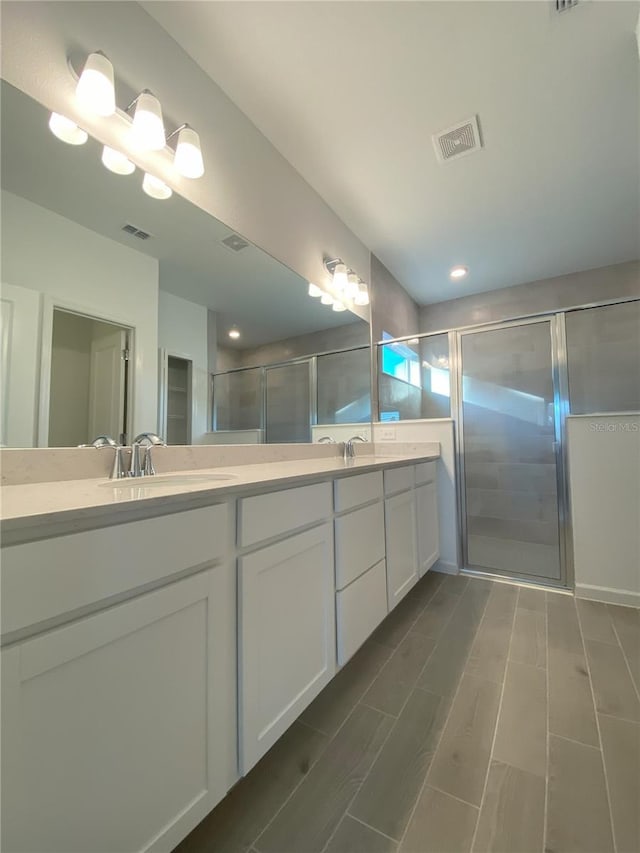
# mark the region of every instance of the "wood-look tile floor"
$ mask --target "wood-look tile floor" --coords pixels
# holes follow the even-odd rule
[[[639,853],[640,842],[640,610],[572,599],[568,596],[478,579],[430,573],[416,586],[283,737],[177,849],[181,853],[465,853],[474,850],[513,853]]]

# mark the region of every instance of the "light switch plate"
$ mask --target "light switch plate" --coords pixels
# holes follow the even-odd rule
[[[395,428],[389,427],[385,427],[381,429],[381,440],[386,441],[395,440],[396,434]]]

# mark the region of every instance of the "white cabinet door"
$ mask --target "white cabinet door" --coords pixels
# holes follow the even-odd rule
[[[325,524],[240,558],[239,563],[239,580],[240,756],[242,773],[246,773],[286,730],[333,676],[336,670],[335,609],[332,524]]]
[[[408,490],[385,500],[385,525],[387,573],[388,607],[390,612],[418,580],[417,544],[416,529],[415,499],[413,490]]]
[[[343,666],[367,639],[388,613],[385,560],[382,560],[344,589],[336,593],[338,656],[338,665]]]
[[[45,851],[49,853],[81,853],[170,850],[221,800],[229,786],[228,760],[233,759],[228,721],[235,714],[232,679],[223,679],[230,638],[220,635],[225,617],[225,580],[220,566],[2,650],[2,849],[9,851]]]
[[[439,557],[439,528],[436,483],[434,481],[418,487],[415,489],[416,505],[419,573],[421,577],[430,569]]]

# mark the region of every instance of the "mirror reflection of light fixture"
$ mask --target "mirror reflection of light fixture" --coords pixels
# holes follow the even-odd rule
[[[72,145],[81,145],[87,142],[88,136],[87,132],[78,127],[73,121],[58,113],[52,112],[49,121],[49,127],[51,131],[57,138],[66,143]]]
[[[116,110],[113,66],[107,57],[100,50],[88,56],[76,87],[76,95],[81,105],[90,112],[102,116],[112,116]]]
[[[126,113],[135,105],[131,132],[134,145],[143,150],[153,151],[163,149],[166,144],[166,139],[161,106],[159,101],[150,91],[145,89],[137,97],[127,108]]]
[[[228,332],[228,336],[234,340],[239,339],[241,334],[239,330],[236,326],[233,326]]]
[[[313,298],[321,297],[323,293],[322,289],[313,283],[309,282],[308,287],[308,295]]]
[[[355,305],[360,306],[364,306],[369,305],[370,301],[368,290],[366,283],[361,281],[358,285],[358,292],[354,298]]]
[[[135,170],[135,164],[131,161],[122,153],[105,145],[102,153],[101,160],[104,166],[113,173],[120,175],[127,175],[132,174]]]
[[[347,310],[345,305],[339,300],[334,300],[332,307],[332,310],[336,312],[341,312]]]
[[[204,166],[200,143],[199,135],[189,125],[185,124],[173,131],[167,139],[171,139],[177,132],[178,138],[174,158],[174,165],[179,174],[185,177],[193,179],[201,177],[204,173]]]
[[[154,199],[163,200],[168,199],[172,194],[171,188],[165,184],[162,180],[146,172],[143,179],[142,187],[145,193]]]
[[[324,292],[321,297],[321,304],[329,306],[334,304],[334,300],[333,296],[329,293],[328,292]]]

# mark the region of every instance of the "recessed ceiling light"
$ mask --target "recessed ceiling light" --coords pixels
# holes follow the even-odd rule
[[[240,336],[240,332],[238,328],[236,327],[232,327],[228,332],[228,336],[233,339],[238,339]]]
[[[451,269],[449,274],[451,279],[459,279],[463,278],[468,275],[469,271],[468,267],[460,265],[456,265]]]

